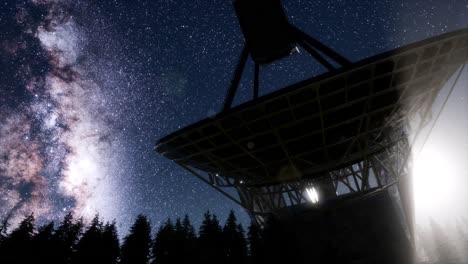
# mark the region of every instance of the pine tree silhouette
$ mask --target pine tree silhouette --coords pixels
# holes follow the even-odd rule
[[[130,230],[129,234],[125,237],[124,242],[121,249],[121,264],[144,264],[148,263],[151,244],[151,227],[149,222],[144,215],[138,215],[133,225]]]
[[[204,219],[200,227],[199,236],[199,259],[201,262],[209,264],[214,263],[221,263],[225,260],[223,246],[224,243],[223,238],[222,230],[217,219],[216,215],[211,215],[209,211],[204,214]]]
[[[210,258],[213,255],[210,248],[212,243],[212,237],[213,237],[211,229],[212,217],[209,211],[204,214],[204,218],[199,228],[198,249],[199,249],[198,262],[206,264],[210,263]]]
[[[10,225],[8,221],[8,217],[3,220],[1,225],[0,228],[0,245],[8,235],[8,229]]]
[[[52,250],[53,245],[54,223],[50,221],[50,223],[40,227],[37,233],[33,239],[33,256],[36,263],[50,263],[54,260],[53,255],[57,253]]]
[[[120,244],[119,242],[117,229],[115,220],[111,223],[106,223],[102,235],[102,242],[104,246],[102,256],[103,254],[103,260],[102,264],[117,264],[120,253]]]
[[[35,220],[33,213],[32,215],[27,216],[22,220],[17,228],[13,230],[9,236],[5,238],[2,244],[2,250],[0,258],[0,263],[5,264],[21,264],[32,263],[33,261],[32,255],[33,251],[32,242],[34,236],[35,226],[34,228]]]
[[[76,252],[73,259],[73,263],[77,264],[84,263],[94,264],[103,263],[103,248],[102,237],[103,227],[102,223],[99,218],[99,215],[96,215],[93,219],[89,227],[83,234],[76,247]]]
[[[248,255],[248,244],[243,226],[239,223],[237,226],[237,230],[239,237],[238,245],[239,261],[241,263],[246,263],[248,259],[247,257]]]
[[[172,263],[183,263],[184,261],[184,257],[185,251],[184,253],[185,247],[185,242],[186,238],[185,231],[183,227],[182,222],[180,218],[177,218],[174,227],[175,230],[174,235],[173,242],[174,240],[173,247],[173,251],[174,261],[176,261]]]
[[[182,224],[183,226],[184,232],[189,240],[194,239],[196,239],[196,235],[195,230],[190,220],[188,215],[186,214],[184,217]]]
[[[249,252],[251,263],[261,263],[264,258],[264,242],[262,238],[261,231],[257,224],[253,222],[251,222],[251,223],[248,230],[248,236]]]
[[[222,228],[216,215],[216,214],[213,213],[212,218],[212,223],[213,241],[215,258],[214,259],[217,263],[221,260],[223,259],[223,250],[224,244],[223,237]]]
[[[184,236],[184,242],[182,246],[182,250],[183,260],[184,263],[188,263],[190,262],[197,257],[197,236],[194,228],[190,221],[189,216],[185,214],[182,224]]]
[[[83,219],[81,218],[74,222],[73,214],[71,212],[67,213],[55,232],[53,237],[53,241],[52,250],[55,252],[53,260],[49,263],[56,264],[67,264],[72,263],[72,258],[74,254],[77,243],[82,232],[83,226]]]
[[[3,220],[1,225],[0,228],[0,261],[2,258],[2,257],[4,250],[3,246],[4,242],[8,237],[8,232],[9,224],[8,219],[9,219],[8,217]],[[1,264],[1,261],[0,262]]]
[[[225,262],[230,264],[237,263],[245,263],[246,259],[247,252],[246,239],[245,241],[244,231],[241,225],[237,224],[237,220],[233,210],[231,210],[224,227],[223,230],[224,250]]]
[[[174,260],[174,242],[175,228],[170,219],[169,219],[162,225],[161,225],[155,237],[152,252],[154,258],[152,264],[156,264],[176,263]]]

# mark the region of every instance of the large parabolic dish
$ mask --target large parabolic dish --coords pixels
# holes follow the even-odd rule
[[[395,183],[407,172],[407,163],[410,152],[408,146],[409,119],[418,115],[421,128],[428,120],[432,104],[439,91],[460,66],[468,60],[468,28],[434,37],[365,59],[287,87],[245,103],[179,130],[159,140],[156,145],[157,151],[190,171],[212,186],[240,204],[254,215],[261,215],[279,208],[308,202],[307,188],[314,185],[318,188],[322,199],[350,193],[361,193],[382,190]],[[223,191],[222,187],[235,187],[239,194],[239,198]]]
[[[422,116],[431,106],[438,92],[461,64],[468,60],[468,30],[464,29],[435,37],[371,57],[334,71],[320,75],[243,104],[184,128],[159,140],[156,145],[156,150],[168,158],[189,167],[234,181],[241,182],[246,186],[267,186],[300,179],[318,180],[324,177],[330,177],[327,173],[357,162],[367,156],[382,152],[406,137],[404,133],[409,117],[418,114]]]

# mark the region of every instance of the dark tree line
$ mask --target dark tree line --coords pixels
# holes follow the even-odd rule
[[[36,229],[34,216],[30,215],[24,218],[17,228],[7,234],[8,224],[4,223],[0,240],[0,263],[47,263],[56,264],[67,263],[71,264],[80,263],[117,263],[120,247],[115,223],[109,223],[103,224],[97,215],[86,230],[82,219],[73,219],[73,214],[67,214],[62,221],[56,228],[53,221]]]
[[[82,219],[75,219],[72,214],[67,214],[57,226],[52,222],[36,228],[34,215],[26,216],[18,226],[11,230],[7,221],[0,224],[0,264],[42,263],[53,264],[114,264],[118,263],[129,264],[210,263],[240,264],[245,263],[311,263],[307,252],[314,249],[298,250],[305,247],[294,241],[295,234],[277,222],[270,221],[262,231],[257,225],[251,224],[246,232],[238,222],[232,210],[223,226],[214,214],[206,212],[197,233],[187,214],[183,219],[166,220],[152,237],[151,224],[145,216],[139,215],[125,237],[120,241],[115,222],[102,222],[97,214],[87,226]],[[468,236],[467,227],[460,222],[454,231],[458,234],[458,244],[454,245],[453,236],[448,234],[446,229],[432,221],[430,228],[422,237],[428,258],[421,263],[433,264],[438,263],[468,263]],[[334,263],[330,253],[326,259],[314,259],[313,263]]]
[[[263,247],[262,235],[256,225],[250,225],[247,234],[243,227],[237,220],[232,210],[223,226],[220,224],[216,215],[209,212],[205,213],[198,234],[187,215],[182,219],[178,218],[174,220],[169,219],[161,225],[153,237],[151,233],[151,225],[148,219],[142,215],[137,216],[127,235],[120,241],[115,222],[102,222],[98,215],[86,226],[82,218],[75,219],[71,213],[67,214],[61,222],[57,225],[51,222],[36,228],[34,215],[30,215],[24,218],[18,226],[11,230],[9,225],[6,221],[0,227],[0,263],[5,264],[39,263],[62,264],[111,264],[115,263],[130,264],[200,263],[225,263],[229,264],[240,263],[258,263]]]

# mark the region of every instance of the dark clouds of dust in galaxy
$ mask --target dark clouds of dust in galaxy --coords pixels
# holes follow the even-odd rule
[[[109,173],[116,165],[111,153],[115,139],[111,138],[110,116],[106,115],[106,103],[99,85],[89,78],[88,68],[83,65],[85,53],[83,49],[86,43],[86,34],[80,28],[74,17],[73,1],[33,0],[21,4],[15,3],[6,8],[10,13],[2,17],[1,29],[4,37],[0,41],[0,64],[4,67],[0,82],[0,196],[0,219],[8,218],[14,224],[25,215],[33,212],[37,218],[54,220],[70,210],[77,215],[88,218],[98,212],[107,219],[116,218],[115,205],[120,200],[115,194],[116,183],[109,178]]]

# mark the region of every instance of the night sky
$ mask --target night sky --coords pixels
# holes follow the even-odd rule
[[[100,0],[47,0],[7,1],[0,2],[0,220],[8,217],[14,222],[33,211],[40,222],[57,219],[70,210],[89,219],[97,212],[107,220],[116,219],[121,229],[127,230],[136,215],[143,212],[156,225],[167,218],[189,214],[197,225],[208,208],[223,221],[232,207],[243,222],[247,223],[247,214],[239,207],[153,150],[156,140],[178,129],[219,112],[243,44],[243,38],[230,0],[177,1],[169,0],[108,1]],[[468,4],[467,0],[371,1],[314,1],[284,0],[283,4],[292,23],[354,61],[403,45],[468,26]],[[302,52],[277,63],[261,68],[260,93],[264,94],[325,71],[307,54]],[[254,65],[248,62],[235,105],[250,99]]]

